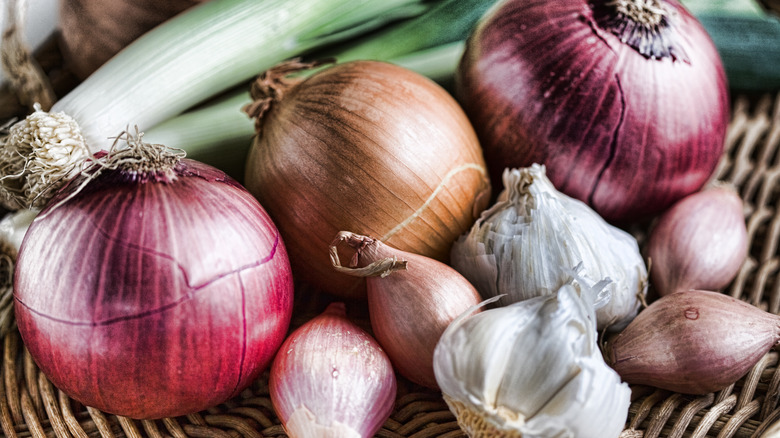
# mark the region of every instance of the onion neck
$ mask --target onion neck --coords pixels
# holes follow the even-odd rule
[[[621,42],[628,45],[647,58],[658,59],[670,58],[676,60],[687,61],[687,56],[679,43],[679,37],[674,28],[676,18],[678,14],[665,0],[607,0],[595,2],[593,8],[595,19],[599,26],[618,37]]]
[[[335,270],[342,273],[358,277],[385,277],[397,271],[407,269],[407,261],[398,259],[395,255],[388,254],[387,248],[381,241],[365,236],[349,232],[341,231],[330,245],[330,255],[332,264]],[[355,251],[349,266],[342,266],[338,251],[338,245],[343,242]]]
[[[263,123],[264,117],[274,104],[278,104],[290,90],[304,80],[300,75],[322,65],[333,61],[329,59],[320,61],[302,62],[299,57],[278,64],[264,72],[251,84],[250,91],[251,102],[243,107],[244,112],[255,121],[255,132],[260,134]]]
[[[165,147],[161,145],[143,142],[142,134],[138,133],[134,135],[125,132],[120,135],[112,148],[99,163],[100,168],[118,171],[129,180],[142,183],[149,181],[168,183],[174,181],[177,177],[175,169],[185,155],[184,151]],[[125,143],[125,147],[118,147],[118,143],[122,139]]]

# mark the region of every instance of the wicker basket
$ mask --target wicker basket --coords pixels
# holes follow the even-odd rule
[[[0,426],[6,437],[248,437],[286,437],[268,397],[267,373],[239,396],[210,410],[186,416],[153,421],[138,421],[104,413],[79,404],[54,387],[38,369],[15,331],[2,338],[2,360],[0,390]],[[775,210],[780,204],[780,95],[758,97],[736,96],[724,155],[716,174],[717,179],[732,183],[744,199],[750,244],[749,256],[735,280],[724,292],[780,315],[780,212]],[[744,378],[722,391],[704,396],[690,396],[639,386],[632,387],[632,403],[623,437],[745,437],[780,436],[780,354],[771,350]],[[465,437],[440,394],[412,383],[400,377],[397,400],[393,413],[376,437],[441,437],[446,438]],[[296,302],[294,327],[321,312],[331,298],[301,290]],[[58,59],[55,55],[47,71],[56,89],[65,90],[74,83],[67,73],[56,68]],[[368,328],[365,307],[353,302],[350,306],[351,315]],[[632,230],[640,242],[644,240],[645,226]]]

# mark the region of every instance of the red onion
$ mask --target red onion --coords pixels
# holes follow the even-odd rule
[[[291,317],[293,285],[289,262],[281,236],[263,208],[244,188],[217,169],[177,156],[163,149],[134,144],[110,157],[91,180],[75,181],[69,188],[88,181],[81,189],[61,192],[31,225],[23,241],[15,274],[15,308],[19,331],[34,360],[55,385],[75,400],[104,411],[133,418],[162,418],[195,412],[225,401],[245,388],[267,367],[287,331]]]
[[[503,169],[544,164],[554,185],[568,195],[586,202],[609,222],[629,222],[661,212],[678,199],[701,188],[713,172],[722,154],[729,115],[728,91],[724,70],[714,44],[698,21],[675,0],[577,0],[543,1],[507,0],[484,16],[469,39],[457,72],[455,93],[469,116],[479,136],[494,185],[498,187]],[[629,17],[641,15],[645,25]]]
[[[331,261],[338,272],[367,278],[367,298],[371,326],[376,338],[385,350],[399,373],[417,384],[438,390],[433,367],[433,353],[440,337],[453,320],[479,303],[482,298],[472,284],[452,267],[431,258],[399,250],[370,237],[342,231],[331,244]],[[338,244],[343,243],[355,250],[352,267],[341,266],[338,253]]]
[[[331,303],[325,312],[296,329],[284,342],[272,365],[269,380],[269,389],[272,403],[290,437],[337,437],[341,438],[372,437],[388,418],[394,405],[396,390],[395,374],[389,359],[380,346],[369,334],[347,318],[344,303]]]

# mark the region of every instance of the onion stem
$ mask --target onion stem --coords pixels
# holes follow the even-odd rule
[[[334,41],[351,37],[356,30],[381,25],[380,17],[390,13],[391,19],[422,5],[421,0],[390,0],[382,2],[367,0],[292,1],[286,0],[214,0],[192,8],[147,33],[102,67],[54,106],[52,111],[63,111],[77,120],[87,141],[94,149],[104,147],[109,137],[123,131],[130,122],[143,130],[184,111],[202,101],[252,77],[262,70],[286,58]]]

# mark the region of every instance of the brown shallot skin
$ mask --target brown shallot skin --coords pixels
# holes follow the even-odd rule
[[[718,292],[698,290],[691,290],[663,296],[643,310],[625,330],[608,341],[605,346],[605,358],[626,383],[646,385],[686,394],[705,394],[721,390],[743,377],[780,339],[780,316],[769,313],[738,299]]]
[[[371,326],[375,337],[387,354],[398,372],[413,382],[432,389],[439,389],[433,370],[433,352],[440,337],[449,324],[457,317],[478,304],[481,300],[480,295],[468,280],[448,265],[428,257],[399,250],[369,237],[348,233],[340,233],[335,241],[334,246],[343,238],[346,244],[358,250],[357,254],[356,267],[363,268],[375,262],[386,262],[393,265],[380,276],[378,272],[367,276],[367,299]],[[359,275],[360,269],[356,269],[351,275]],[[348,273],[349,268],[344,268],[340,271]]]
[[[685,197],[660,216],[649,236],[647,254],[652,263],[651,282],[660,296],[689,289],[719,290],[725,287],[734,279],[747,256],[748,240],[742,200],[733,188],[723,185],[710,187]]]

